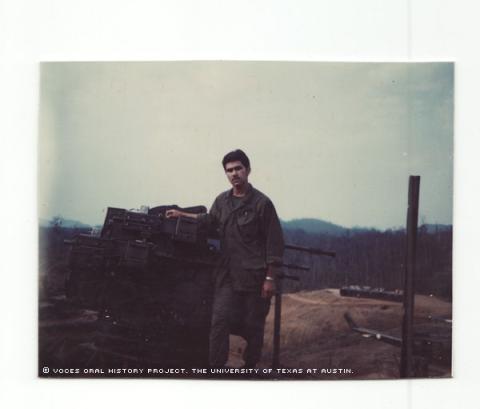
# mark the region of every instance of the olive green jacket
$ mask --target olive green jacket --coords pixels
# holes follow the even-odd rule
[[[268,264],[274,274],[282,262],[284,249],[283,232],[273,204],[267,196],[249,185],[246,195],[238,203],[234,202],[232,189],[222,193],[216,198],[209,213],[199,216],[201,221],[216,229],[219,235],[224,268],[218,269],[216,280],[218,286],[228,276],[232,283],[234,289],[238,291],[259,291],[265,279]]]

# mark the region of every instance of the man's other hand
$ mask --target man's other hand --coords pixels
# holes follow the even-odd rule
[[[270,280],[265,280],[262,287],[261,297],[264,298],[269,298],[273,296],[275,292],[275,282]]]

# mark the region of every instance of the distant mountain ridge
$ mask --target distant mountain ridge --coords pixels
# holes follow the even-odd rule
[[[77,221],[76,220],[66,219],[61,218],[61,227],[66,228],[90,228],[93,226],[92,225]],[[47,220],[43,219],[39,219],[39,225],[42,227],[51,227],[51,222],[52,224],[53,219]]]
[[[418,227],[420,228],[425,227],[428,233],[433,233],[447,231],[453,230],[453,226],[452,225],[440,224],[425,224],[421,226]]]
[[[387,230],[394,231],[398,231],[405,230],[405,227],[396,227],[385,229],[381,229],[370,227],[365,227],[357,226],[348,228],[319,219],[311,218],[302,218],[300,219],[295,219],[287,221],[281,220],[282,227],[287,230],[300,230],[310,234],[325,234],[335,236],[340,236],[348,233],[352,234],[365,233],[363,232],[375,231],[382,232]],[[423,230],[431,234],[439,232],[450,231],[453,229],[452,225],[444,224],[425,224],[418,226],[419,232]]]
[[[349,233],[360,233],[370,231],[380,231],[391,230],[395,231],[404,230],[404,227],[399,227],[387,229],[379,229],[355,226],[351,228],[347,228],[336,224],[319,219],[313,218],[301,218],[287,221],[281,220],[282,227],[287,230],[301,230],[309,234],[326,234],[334,236],[340,236]],[[452,230],[452,225],[442,224],[423,224],[425,225],[418,226],[419,230],[424,229],[429,233],[434,233]],[[79,221],[61,218],[61,227],[68,228],[80,228],[82,229],[95,227],[93,226]],[[43,227],[51,227],[51,220],[39,219],[39,225]],[[100,227],[103,225],[94,225]]]
[[[318,234],[329,234],[337,236],[345,233],[350,229],[328,222],[324,221],[320,219],[310,218],[304,218],[300,219],[295,219],[287,221],[281,221],[282,227],[286,229],[293,230],[302,230],[307,233]]]

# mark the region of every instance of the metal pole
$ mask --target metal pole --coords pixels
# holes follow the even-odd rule
[[[273,353],[272,368],[279,368],[280,342],[281,320],[281,314],[282,292],[282,283],[283,279],[281,278],[276,281],[275,307],[274,323],[273,346]]]
[[[408,203],[407,222],[407,243],[406,266],[404,285],[404,314],[402,332],[402,343],[401,360],[400,377],[405,378],[413,376],[413,326],[415,283],[416,251],[419,198],[420,176],[410,176],[409,181]]]
[[[326,251],[319,249],[307,247],[297,245],[289,244],[285,244],[284,248],[288,249],[307,252],[311,254],[322,255],[333,257],[336,257],[336,252]]]

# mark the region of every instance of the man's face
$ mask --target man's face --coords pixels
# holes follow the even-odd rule
[[[229,162],[225,165],[225,172],[229,181],[234,188],[240,188],[244,186],[248,183],[248,176],[250,172],[249,167],[248,169],[239,161],[235,161]]]

